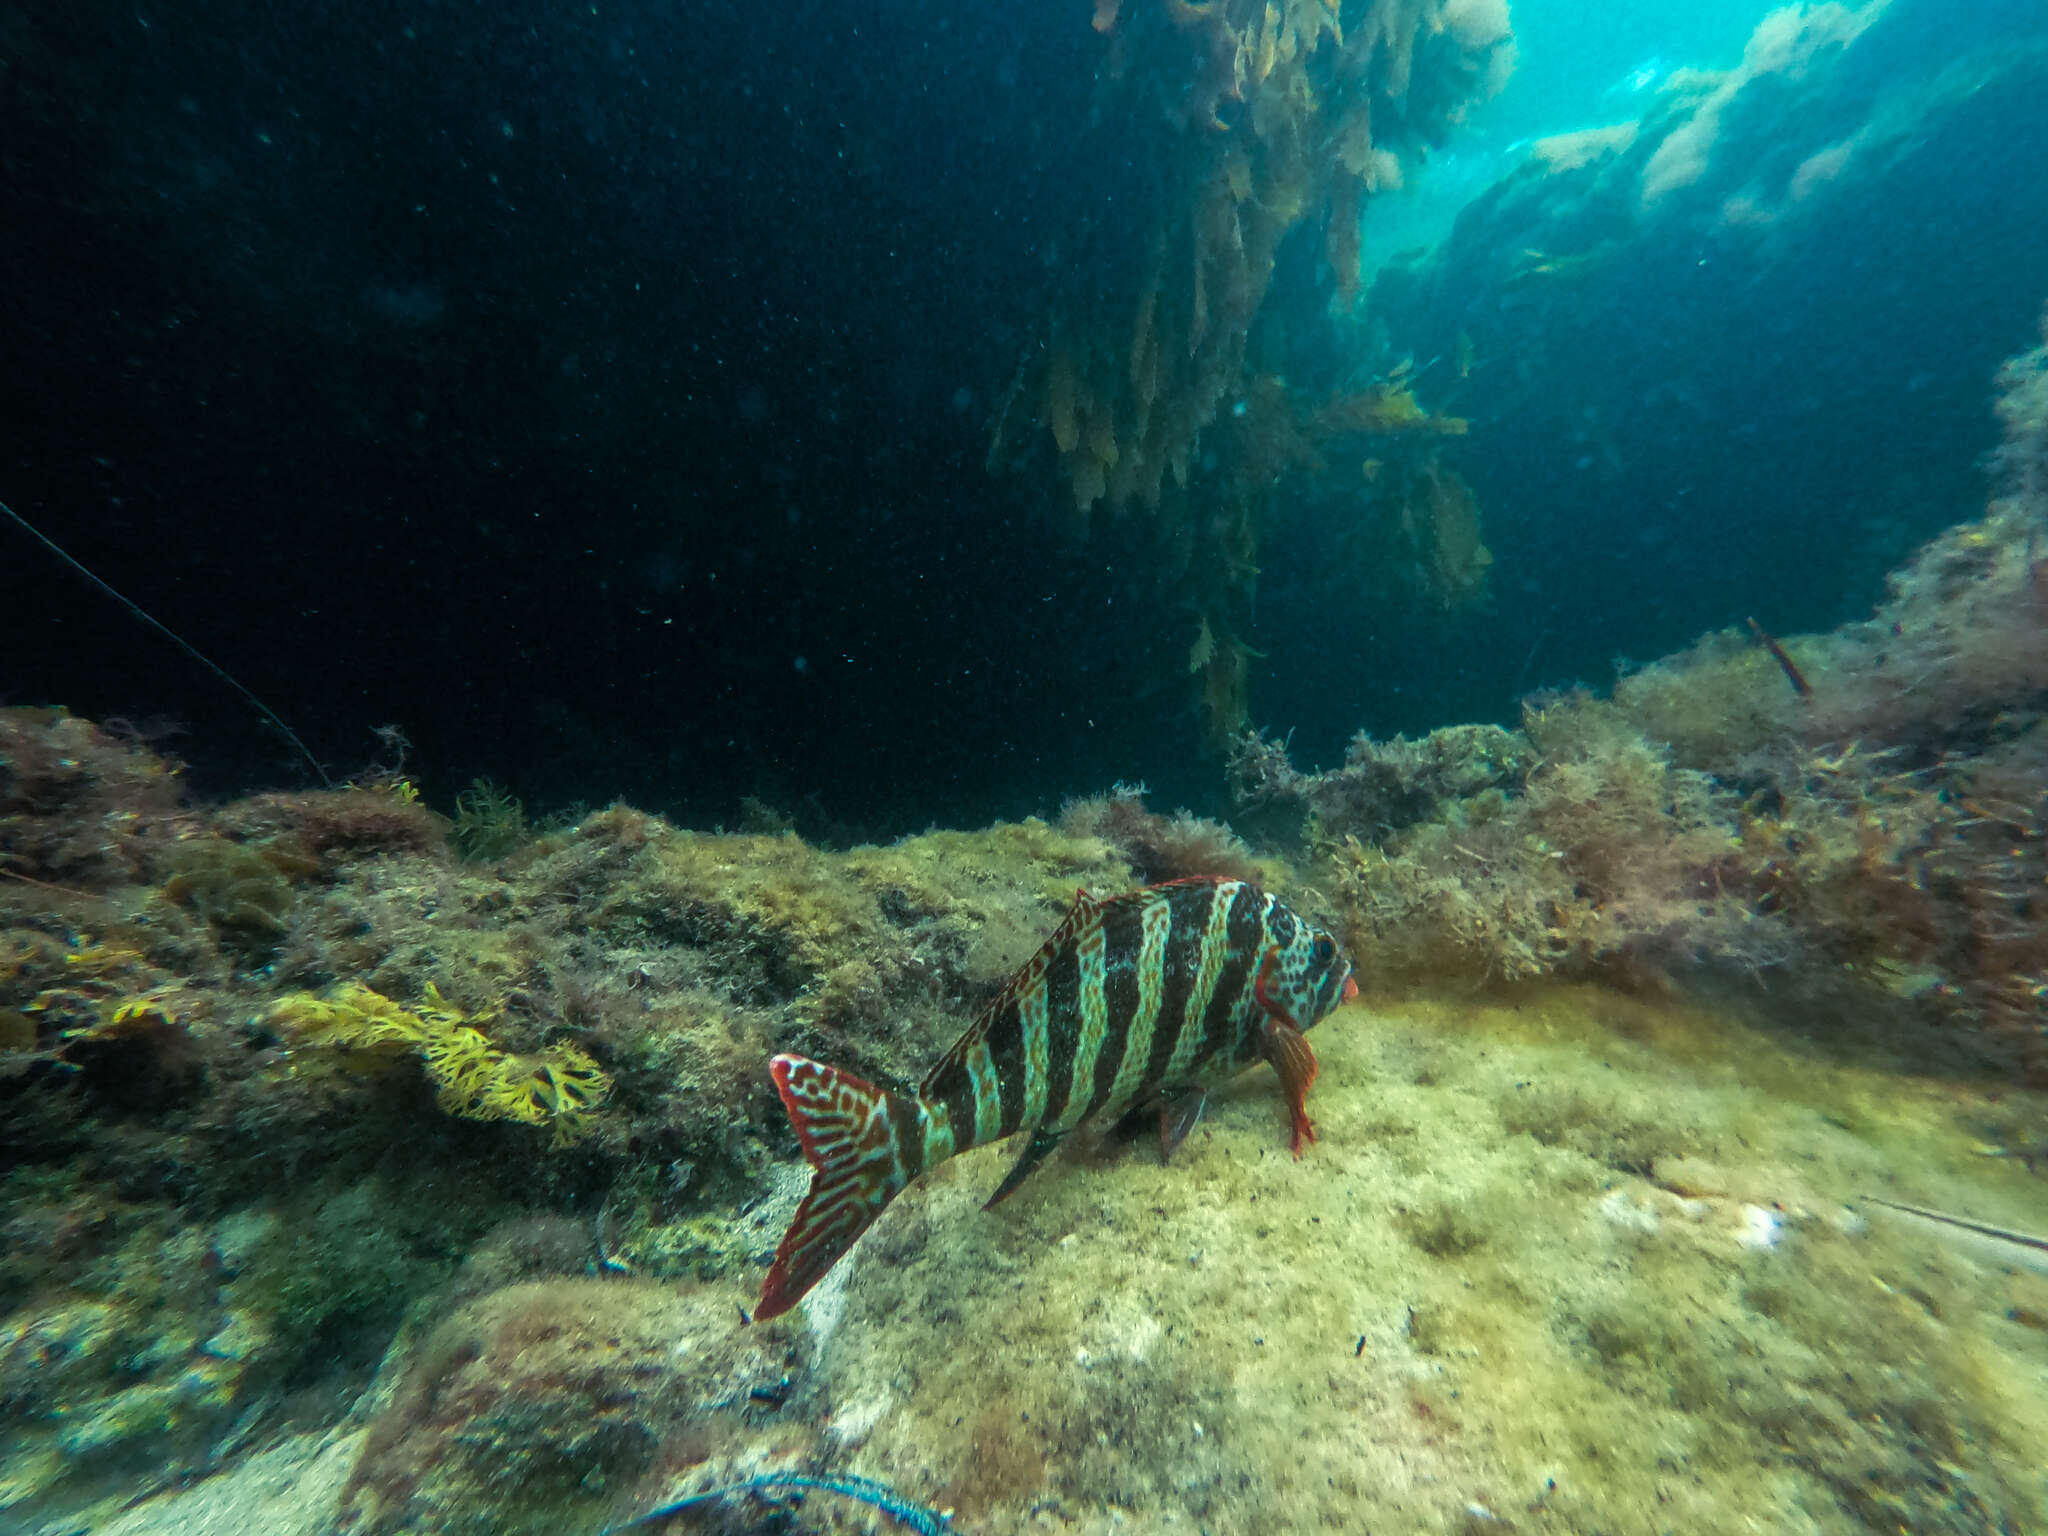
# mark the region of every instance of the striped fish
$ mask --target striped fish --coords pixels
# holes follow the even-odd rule
[[[1294,1153],[1315,1134],[1304,1104],[1318,1065],[1303,1033],[1358,992],[1351,967],[1335,940],[1250,883],[1198,877],[1097,900],[1081,892],[1062,924],[995,997],[926,1078],[914,1097],[883,1091],[848,1072],[794,1054],[775,1055],[770,1072],[813,1173],[809,1190],[781,1241],[754,1315],[765,1320],[789,1309],[828,1272],[897,1194],[922,1173],[959,1152],[1028,1131],[1029,1140],[987,1205],[1005,1199],[1077,1126],[1159,1106],[1162,1151],[1169,1155],[1198,1119],[1204,1088],[1263,1058],[1275,1066],[1290,1102]]]

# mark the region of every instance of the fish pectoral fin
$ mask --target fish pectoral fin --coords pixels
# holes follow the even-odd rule
[[[1292,1121],[1292,1152],[1299,1158],[1304,1142],[1316,1139],[1316,1133],[1305,1107],[1306,1096],[1319,1071],[1318,1062],[1303,1033],[1290,1024],[1276,1018],[1268,1022],[1265,1039],[1265,1054],[1277,1071],[1288,1097]]]
[[[1190,1088],[1168,1096],[1162,1103],[1159,1112],[1159,1131],[1162,1163],[1167,1162],[1199,1122],[1206,1104],[1206,1089]]]
[[[1023,1151],[985,1204],[984,1209],[991,1209],[1010,1196],[1031,1172],[1064,1140],[1066,1132],[1041,1128],[1033,1131]]]

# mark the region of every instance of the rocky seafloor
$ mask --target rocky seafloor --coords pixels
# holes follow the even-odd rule
[[[1145,813],[1129,794],[1072,808],[1067,818],[828,853],[787,834],[695,835],[618,808],[534,835],[489,862],[459,857],[441,824],[392,783],[194,811],[171,796],[158,759],[68,715],[14,711],[10,763],[55,738],[76,774],[61,812],[14,814],[9,846],[39,872],[5,883],[7,1057],[1,1528],[23,1531],[596,1532],[688,1492],[779,1475],[870,1478],[963,1531],[2030,1529],[2048,1516],[2037,1447],[2048,1424],[2048,1257],[2024,1241],[2048,1207],[2028,1154],[2048,1137],[2048,1106],[1986,1038],[1942,1023],[1913,993],[1787,965],[1374,985],[1318,1028],[1317,1141],[1291,1159],[1278,1088],[1262,1066],[1225,1091],[1169,1165],[1150,1142],[1104,1137],[1055,1159],[998,1211],[981,1211],[1009,1152],[984,1148],[927,1175],[796,1313],[756,1326],[745,1315],[804,1175],[761,1068],[769,1048],[796,1047],[887,1079],[913,1078],[1056,920],[1070,893],[1251,856],[1217,827]],[[604,1084],[524,1116],[453,1098],[420,1039],[367,1040],[306,1026],[302,1002],[357,986],[388,999],[425,1034],[472,1029],[503,1062],[574,1049]],[[859,1497],[778,1483],[673,1515],[673,1529],[886,1531],[896,1520]],[[1312,859],[1258,866],[1305,905],[1331,901]],[[1969,1217],[1990,1236],[1902,1209]]]

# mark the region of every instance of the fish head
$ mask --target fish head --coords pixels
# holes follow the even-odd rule
[[[1272,940],[1261,957],[1255,989],[1258,1002],[1270,1014],[1304,1031],[1359,994],[1351,962],[1332,935],[1276,905],[1269,929]]]

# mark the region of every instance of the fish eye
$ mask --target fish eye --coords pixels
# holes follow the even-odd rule
[[[1313,956],[1317,963],[1327,965],[1334,959],[1337,950],[1333,940],[1327,936],[1319,936],[1313,946]]]

